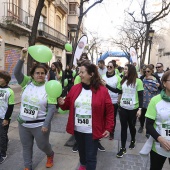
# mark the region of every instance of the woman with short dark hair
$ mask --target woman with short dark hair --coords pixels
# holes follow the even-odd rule
[[[19,132],[21,143],[23,147],[23,154],[25,170],[32,170],[33,145],[35,140],[38,147],[41,150],[47,155],[47,160],[46,167],[49,168],[53,166],[53,161],[54,153],[51,146],[49,142],[49,138],[51,127],[51,121],[56,110],[56,99],[51,97],[47,95],[45,88],[45,77],[47,73],[46,67],[42,64],[38,64],[34,66],[30,72],[31,77],[22,74],[22,69],[24,61],[26,57],[27,49],[23,49],[22,54],[14,70],[14,74],[18,82],[21,86],[23,90],[21,98],[21,105],[20,112],[18,116],[19,128]]]

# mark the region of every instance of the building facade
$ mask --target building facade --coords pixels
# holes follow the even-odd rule
[[[28,42],[32,27],[35,13],[38,4],[38,0],[0,0],[0,69],[3,69],[7,71],[11,74],[12,78],[11,82],[12,84],[17,83],[13,74],[13,70],[20,56],[20,52],[23,47],[28,47]],[[52,60],[48,63],[50,67],[52,62],[59,60],[63,63],[64,69],[66,64],[70,54],[67,55],[64,47],[65,43],[69,41],[71,37],[70,30],[77,27],[78,21],[78,4],[81,2],[77,0],[45,0],[44,6],[41,12],[41,15],[39,21],[36,38],[36,44],[42,44],[48,46],[52,51],[53,55]],[[23,72],[27,75],[27,64],[25,62]]]

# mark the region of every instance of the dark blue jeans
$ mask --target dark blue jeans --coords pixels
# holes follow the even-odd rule
[[[78,148],[80,160],[81,165],[82,165],[86,166],[86,170],[94,170],[96,169],[97,159],[98,144],[98,140],[94,140],[92,137],[92,134],[83,133],[75,131],[75,138],[78,145]]]

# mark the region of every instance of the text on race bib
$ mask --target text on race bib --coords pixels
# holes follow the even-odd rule
[[[1,101],[3,99],[5,99],[6,91],[0,91],[0,97]]]
[[[27,104],[23,104],[22,110],[21,111],[21,115],[32,118],[35,118],[33,119],[37,118],[39,108],[36,106],[32,106]]]
[[[132,99],[133,98],[122,98],[122,101],[124,105],[132,105],[133,104]]]
[[[75,123],[76,126],[84,126],[88,127],[92,126],[92,119],[91,115],[82,115],[76,114]]]
[[[170,125],[164,124],[162,124],[161,132],[161,136],[168,140],[170,140]]]

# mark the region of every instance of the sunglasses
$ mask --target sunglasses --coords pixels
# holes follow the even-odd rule
[[[112,66],[108,66],[106,67],[112,69],[114,67]]]
[[[157,68],[156,66],[156,69],[159,68],[163,67],[162,66],[158,66]]]
[[[152,71],[146,71],[144,72],[150,73]]]

